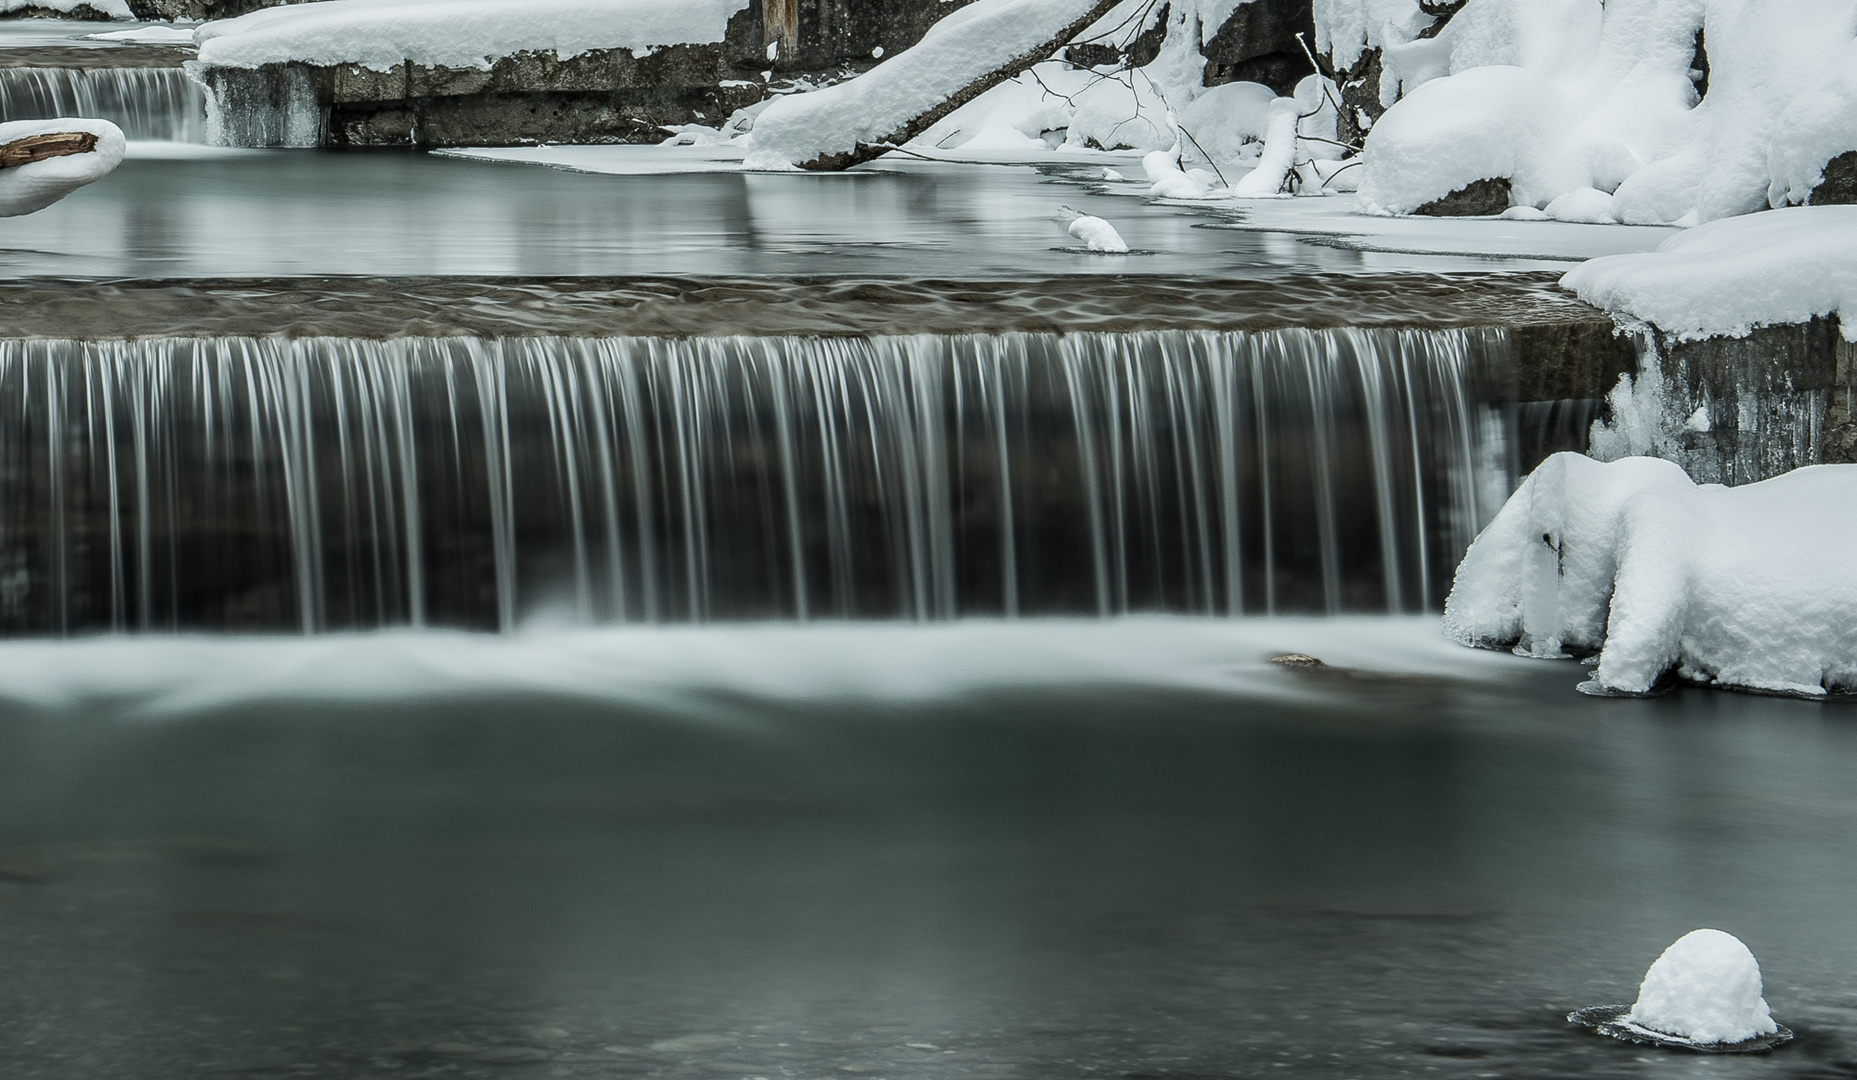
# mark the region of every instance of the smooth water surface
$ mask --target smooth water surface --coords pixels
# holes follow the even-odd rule
[[[1837,1077],[1853,1073],[1857,795],[1848,783],[1857,730],[1841,707],[1694,691],[1642,702],[1576,695],[1579,667],[1476,654],[1477,666],[1427,661],[1430,675],[1320,673],[1165,679],[953,680],[960,694],[908,682],[938,669],[917,657],[1021,657],[1031,673],[1038,641],[1075,642],[1071,622],[963,651],[899,639],[884,670],[841,634],[783,655],[738,633],[637,656],[651,694],[522,691],[518,650],[497,694],[470,682],[490,646],[370,647],[359,638],[333,664],[251,643],[213,656],[211,644],[38,646],[0,661],[45,695],[0,717],[0,1064],[8,1078],[512,1076],[982,1080],[1076,1077],[1207,1080],[1247,1077]],[[1576,1006],[1629,1001],[1644,968],[1671,939],[1701,925],[1734,931],[1760,956],[1774,1014],[1801,1038],[1768,1058],[1709,1058],[1636,1048],[1572,1031],[1562,1017]],[[1274,624],[1254,623],[1229,641],[1234,669],[1257,670]],[[181,688],[250,673],[241,693],[189,702]],[[61,667],[96,671],[62,691],[22,676]],[[1217,658],[1155,628],[1134,627],[1203,667]],[[1321,649],[1320,625],[1285,625],[1285,647]],[[1392,648],[1424,633],[1409,619],[1379,632]],[[594,653],[571,651],[541,679],[589,663]]]
[[[1161,205],[1104,191],[1097,166],[982,166],[890,161],[854,174],[721,174],[613,176],[442,157],[411,151],[226,151],[149,143],[110,177],[33,216],[0,222],[0,276],[182,278],[317,275],[855,275],[993,278],[1040,274],[1190,274],[1209,277],[1252,277],[1311,271],[1553,269],[1563,262],[1429,254],[1367,254],[1279,233],[1200,228],[1229,218],[1211,209]],[[1065,206],[1111,218],[1137,254],[1108,256],[1079,251],[1058,217]]]

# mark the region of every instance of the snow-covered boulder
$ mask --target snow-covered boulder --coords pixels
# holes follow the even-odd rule
[[[1508,179],[1517,205],[1543,207],[1573,191],[1591,189],[1614,196],[1609,215],[1627,224],[1692,224],[1807,200],[1829,161],[1857,143],[1857,0],[1534,0],[1471,0],[1433,40],[1386,41],[1383,92],[1390,86],[1406,94],[1375,125],[1365,144],[1361,199],[1367,210],[1402,215],[1480,179]],[[1707,93],[1699,99],[1695,49],[1699,32],[1707,38]]]
[[[1701,929],[1688,933],[1667,948],[1649,968],[1641,984],[1638,998],[1623,1021],[1655,1034],[1673,1036],[1697,1044],[1734,1044],[1779,1031],[1763,995],[1763,982],[1758,962],[1743,942],[1725,931]]]
[[[1656,458],[1630,458],[1604,464],[1579,454],[1555,454],[1529,476],[1465,554],[1445,609],[1445,627],[1463,645],[1512,648],[1520,654],[1556,658],[1568,651],[1599,654],[1597,667],[1585,689],[1599,693],[1646,693],[1669,672],[1695,683],[1804,696],[1857,688],[1857,562],[1847,555],[1851,536],[1857,536],[1857,465],[1819,465],[1737,488],[1694,484],[1678,465]]]
[[[1857,206],[1794,207],[1714,222],[1675,235],[1653,251],[1601,257],[1582,264],[1564,276],[1561,284],[1584,300],[1624,318],[1647,323],[1682,341],[1716,336],[1741,337],[1760,326],[1807,322],[1816,317],[1837,314],[1846,340],[1857,341]]]
[[[78,189],[104,178],[120,164],[127,146],[122,131],[109,121],[90,119],[55,119],[0,122],[0,146],[41,134],[86,133],[97,136],[95,148],[88,152],[62,155],[0,169],[0,217],[26,215],[52,205]]]

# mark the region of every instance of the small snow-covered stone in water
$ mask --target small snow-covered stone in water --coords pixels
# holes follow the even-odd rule
[[[1762,977],[1756,958],[1738,938],[1719,930],[1699,929],[1687,934],[1666,949],[1645,975],[1637,1000],[1624,1021],[1650,1031],[1703,1044],[1732,1044],[1775,1033],[1778,1028],[1763,997]]]
[[[1546,216],[1561,222],[1596,224],[1614,224],[1618,223],[1614,195],[1590,187],[1584,187],[1567,192],[1550,201],[1545,209]]]
[[[1069,223],[1068,233],[1083,242],[1089,251],[1103,253],[1128,253],[1129,247],[1112,225],[1102,218],[1085,215],[1076,218]]]
[[[1103,179],[1107,181],[1121,181],[1127,179],[1123,174],[1112,168],[1105,167],[1103,171]]]

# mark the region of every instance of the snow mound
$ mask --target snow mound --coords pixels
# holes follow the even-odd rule
[[[936,22],[916,45],[891,57],[863,75],[808,94],[793,95],[776,101],[757,117],[747,164],[750,169],[782,170],[826,156],[851,153],[861,144],[878,145],[987,75],[1047,44],[1058,31],[1091,13],[1095,0],[979,0]]]
[[[1849,537],[1857,534],[1857,465],[1819,465],[1739,488],[1694,484],[1675,463],[1653,458],[1628,458],[1604,464],[1576,453],[1553,455],[1529,476],[1467,551],[1446,606],[1445,631],[1463,645],[1512,648],[1521,656],[1560,657],[1565,649],[1599,653],[1598,666],[1583,690],[1604,694],[1647,694],[1672,670],[1683,680],[1706,685],[1812,697],[1857,687],[1857,565],[1847,556]]]
[[[1675,1036],[1701,1044],[1738,1043],[1779,1030],[1763,997],[1762,973],[1753,954],[1738,938],[1719,930],[1701,929],[1690,932],[1668,947],[1650,967],[1641,984],[1638,999],[1624,1021],[1659,1034]]]
[[[1082,242],[1090,252],[1120,254],[1129,252],[1128,246],[1113,225],[1100,217],[1081,215],[1068,224],[1068,233]]]
[[[1711,223],[1677,234],[1654,251],[1597,258],[1564,275],[1561,284],[1589,303],[1687,340],[1713,336],[1744,336],[1757,326],[1807,322],[1813,318],[1837,313],[1846,339],[1857,341],[1857,205],[1789,208]]]
[[[1393,22],[1379,33],[1385,49],[1382,101],[1402,92],[1365,141],[1361,201],[1369,212],[1404,214],[1481,178],[1510,179],[1515,205],[1544,208],[1569,193],[1591,189],[1614,197],[1608,215],[1626,224],[1692,224],[1805,201],[1831,158],[1857,147],[1857,0],[1542,0],[1471,0],[1433,40],[1401,40]],[[1699,33],[1706,40],[1707,94],[1698,98],[1699,69],[1692,69]]]
[[[641,55],[669,45],[723,41],[729,18],[748,7],[748,0],[497,0],[326,0],[263,9],[237,18],[207,23],[196,30],[200,63],[209,67],[251,68],[294,61],[320,66],[352,64],[384,72],[408,62],[428,66],[488,70],[496,59],[525,51],[550,52],[564,59],[594,50],[624,48]]]
[[[99,136],[96,149],[88,153],[60,156],[0,170],[0,217],[25,215],[52,205],[76,190],[105,177],[121,163],[126,149],[125,138],[120,129],[108,121],[91,119],[51,119],[0,123],[0,145],[36,135],[71,132],[88,132]]]

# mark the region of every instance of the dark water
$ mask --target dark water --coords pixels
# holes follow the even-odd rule
[[[712,701],[698,712],[590,705],[530,694],[421,705],[245,705],[153,719],[130,710],[9,707],[0,724],[0,1072],[10,1078],[533,1076],[623,1077],[1223,1080],[1240,1077],[1835,1077],[1857,1074],[1855,841],[1857,730],[1847,709],[1695,691],[1638,703],[1579,697],[1572,664],[1518,665],[1504,684],[1363,678],[1316,704],[1084,688],[881,707]],[[1800,1032],[1798,1043],[1764,1059],[1716,1059],[1645,1050],[1573,1032],[1560,1017],[1575,1006],[1630,1000],[1643,969],[1670,940],[1700,925],[1740,934],[1762,960],[1774,1015]]]

